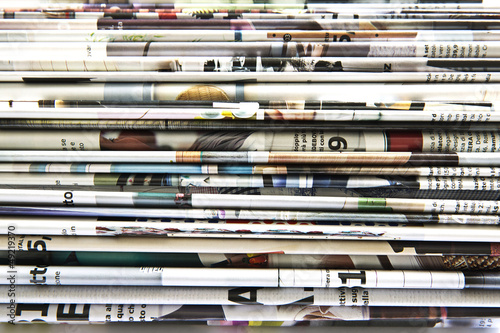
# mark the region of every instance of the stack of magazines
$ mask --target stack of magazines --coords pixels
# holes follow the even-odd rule
[[[0,323],[190,322],[216,325],[332,326],[367,325],[442,327],[500,327],[500,112],[500,2],[483,0],[343,1],[225,1],[205,3],[150,0],[68,1],[64,3],[47,0],[5,1],[0,2],[0,285]]]

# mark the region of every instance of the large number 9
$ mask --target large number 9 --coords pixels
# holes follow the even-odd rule
[[[339,150],[340,148],[345,149],[347,148],[347,142],[344,138],[340,137],[331,137],[328,142],[328,145],[331,150]],[[334,146],[333,143],[336,143]]]

